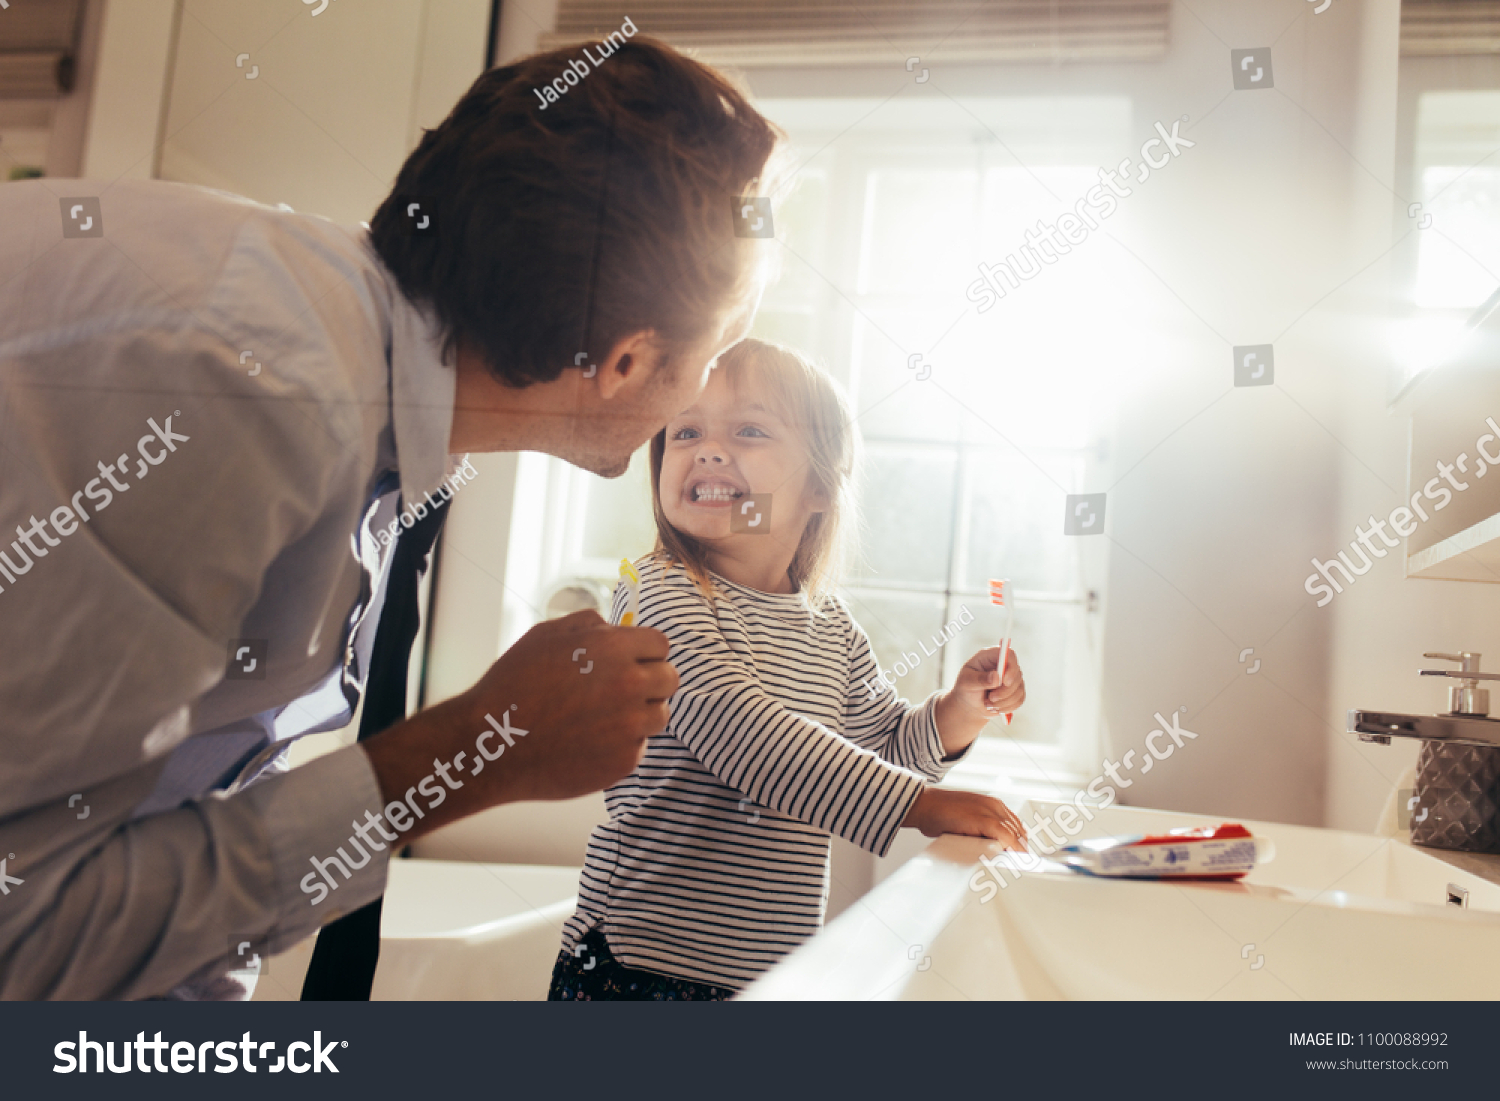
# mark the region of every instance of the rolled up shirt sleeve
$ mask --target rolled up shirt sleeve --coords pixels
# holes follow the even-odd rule
[[[158,768],[147,768],[83,793],[73,807],[59,802],[0,823],[0,838],[18,853],[7,869],[6,893],[0,896],[0,999],[129,999],[163,995],[186,975],[219,961],[232,967],[236,943],[248,941],[262,954],[278,952],[304,938],[322,924],[383,894],[389,850],[370,854],[361,868],[344,859],[348,879],[330,862],[328,876],[336,886],[320,899],[299,886],[318,860],[359,851],[346,840],[367,810],[377,814],[382,800],[372,768],[358,746],[343,749],[229,796],[213,795],[168,812],[118,822],[135,796],[149,787]],[[99,818],[93,829],[84,829],[77,819],[78,807]]]

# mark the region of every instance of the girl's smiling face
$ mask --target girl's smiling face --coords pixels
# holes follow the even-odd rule
[[[663,512],[674,528],[705,543],[714,558],[729,558],[714,565],[715,571],[740,582],[730,562],[752,566],[750,576],[784,576],[809,517],[827,506],[810,482],[808,453],[794,426],[787,423],[751,378],[732,388],[723,372],[714,371],[696,403],[668,422],[658,488]],[[773,498],[769,531],[731,530],[731,516],[747,497]]]

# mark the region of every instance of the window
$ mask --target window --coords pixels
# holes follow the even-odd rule
[[[859,557],[846,580],[845,593],[884,667],[907,698],[918,699],[951,684],[965,659],[998,639],[1001,616],[988,600],[988,579],[1009,576],[1016,591],[1015,644],[1027,672],[1028,702],[1009,728],[998,720],[985,731],[989,752],[1053,777],[1097,765],[1097,697],[1091,604],[1098,600],[1103,564],[1085,572],[1078,540],[1062,535],[1063,496],[1106,488],[1099,472],[1110,419],[1119,334],[1141,328],[1133,292],[1110,266],[1108,242],[1092,242],[1094,255],[1068,257],[983,316],[965,294],[981,260],[994,261],[1015,250],[1040,217],[1053,221],[1098,182],[1097,166],[1129,136],[1130,101],[1117,96],[927,104],[785,99],[759,103],[792,137],[797,184],[772,210],[783,253],[781,279],[767,294],[752,333],[809,351],[848,387],[864,444]],[[653,540],[644,454],[614,483],[578,474],[586,501],[568,568],[612,570],[620,555],[644,553]],[[1096,325],[1078,325],[1083,301],[1111,303]],[[938,646],[945,623],[969,620],[948,645]]]
[[[1500,170],[1493,153],[1500,144],[1500,91],[1427,91],[1418,100],[1414,165],[1416,198],[1421,205],[1408,210],[1416,245],[1415,274],[1411,295],[1415,312],[1399,331],[1396,348],[1402,385],[1430,367],[1438,366],[1457,350],[1470,317],[1500,288]]]

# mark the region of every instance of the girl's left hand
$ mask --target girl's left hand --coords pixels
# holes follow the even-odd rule
[[[962,667],[956,679],[953,691],[965,704],[990,716],[1017,710],[1026,698],[1024,678],[1015,649],[1011,648],[1003,678],[997,668],[1002,647],[996,646],[980,650]]]

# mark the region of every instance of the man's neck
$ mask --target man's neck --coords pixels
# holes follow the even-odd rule
[[[451,453],[514,451],[526,450],[552,452],[558,439],[576,430],[577,373],[564,371],[555,381],[514,388],[501,383],[477,354],[461,347],[457,353],[454,411],[449,445]]]

